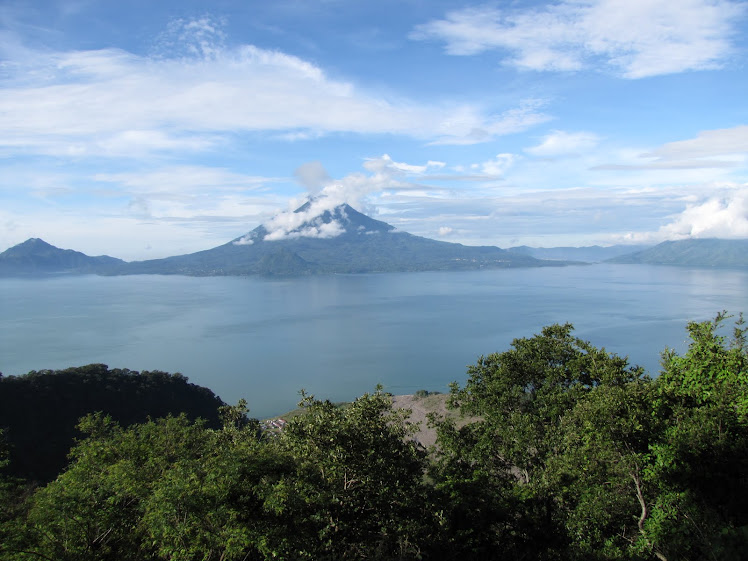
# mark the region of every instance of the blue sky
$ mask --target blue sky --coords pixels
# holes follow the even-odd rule
[[[101,1],[4,0],[0,5],[0,251],[34,236],[93,255],[105,253],[130,260],[154,258],[212,248],[263,224],[279,224],[311,194],[325,207],[345,202],[404,231],[441,240],[500,247],[648,243],[691,237],[748,237],[748,3],[728,0],[591,0],[477,2],[429,0],[329,0]]]

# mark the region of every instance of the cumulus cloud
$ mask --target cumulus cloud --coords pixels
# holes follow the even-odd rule
[[[364,90],[349,82],[329,77],[321,67],[295,56],[250,45],[226,46],[219,22],[204,18],[189,21],[179,20],[155,54],[143,56],[115,48],[57,52],[39,51],[3,61],[0,95],[3,134],[0,138],[0,149],[7,153],[38,153],[57,156],[140,156],[148,152],[216,149],[225,133],[264,131],[276,139],[304,139],[336,132],[396,134],[446,144],[466,144],[488,141],[498,136],[524,130],[548,119],[537,100],[528,100],[498,113],[473,104],[421,103],[414,100],[387,98]],[[9,50],[8,57],[21,51]]]
[[[559,3],[513,9],[500,9],[484,6],[466,8],[448,13],[444,19],[432,21],[416,27],[410,37],[417,40],[435,39],[446,43],[446,51],[453,55],[472,55],[491,50],[507,52],[505,62],[520,69],[540,71],[575,71],[597,66],[600,62],[626,78],[634,79],[665,74],[719,67],[733,50],[729,40],[738,33],[736,22],[746,14],[746,4],[727,0],[593,0],[566,0]]]
[[[626,241],[655,243],[667,240],[678,240],[692,238],[726,238],[741,239],[748,238],[748,184],[728,184],[713,187],[711,194],[687,205],[685,209],[668,223],[654,232],[632,233],[626,235]]]
[[[320,201],[312,200],[307,208],[300,212],[285,212],[277,215],[263,225],[267,232],[264,239],[268,241],[273,241],[303,237],[312,238],[332,238],[342,234],[345,230],[344,226],[337,221],[324,222],[321,215],[326,211],[331,210],[324,200]]]
[[[599,141],[598,137],[594,134],[586,132],[571,133],[563,131],[555,130],[544,137],[539,145],[525,149],[526,152],[534,156],[543,157],[554,157],[578,155],[589,150],[597,145]]]
[[[299,237],[330,238],[342,234],[345,230],[344,225],[335,220],[325,222],[321,219],[326,212],[331,212],[345,203],[360,210],[367,210],[366,197],[372,194],[390,190],[409,190],[414,188],[413,184],[408,180],[408,176],[419,176],[431,170],[445,167],[443,162],[429,161],[424,164],[416,165],[394,161],[389,155],[385,154],[380,157],[367,159],[363,165],[367,173],[353,173],[338,180],[328,179],[321,190],[311,198],[292,201],[288,210],[277,214],[262,225],[266,229],[265,240],[272,241]],[[320,173],[320,168],[314,165],[315,174]]]

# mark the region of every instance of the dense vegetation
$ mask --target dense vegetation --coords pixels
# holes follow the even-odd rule
[[[574,337],[571,325],[552,325],[534,337],[517,339],[507,351],[482,357],[469,370],[466,386],[452,388],[451,403],[478,421],[459,427],[448,419],[433,418],[439,437],[435,450],[424,450],[412,439],[405,412],[392,409],[390,397],[379,389],[342,408],[302,394],[303,414],[291,420],[279,436],[263,435],[247,416],[246,403],[220,407],[220,429],[178,415],[126,426],[99,412],[85,416],[78,426],[85,435],[72,450],[70,463],[56,479],[39,488],[6,476],[0,486],[0,559],[121,560],[389,559],[666,560],[741,560],[748,549],[748,350],[742,318],[726,336],[723,314],[711,322],[688,324],[691,343],[685,355],[664,351],[661,374],[654,380],[622,358]]]
[[[104,364],[93,364],[85,366],[54,371],[50,370],[33,371],[23,376],[0,376],[0,429],[5,431],[8,444],[13,451],[7,473],[44,483],[54,479],[67,463],[67,455],[75,439],[84,436],[76,427],[81,417],[100,410],[123,426],[144,422],[150,418],[157,418],[186,413],[190,419],[204,418],[210,427],[219,428],[218,408],[225,404],[208,389],[189,383],[186,376],[158,371],[132,371],[124,369],[110,369]]]

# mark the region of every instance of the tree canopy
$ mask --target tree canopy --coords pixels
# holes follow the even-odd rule
[[[99,411],[104,412],[123,425],[145,422],[149,418],[157,418],[184,413],[191,419],[204,418],[213,427],[219,426],[218,409],[224,403],[208,389],[191,383],[182,374],[159,371],[133,371],[126,369],[111,369],[105,364],[91,364],[85,366],[56,370],[33,371],[21,376],[0,376],[0,428],[4,429],[12,453],[8,470],[14,475],[43,482],[53,480],[67,463],[67,454],[75,439],[83,436],[76,428],[82,416]]]
[[[748,549],[748,438],[747,387],[748,349],[742,317],[726,332],[727,315],[721,313],[712,321],[688,324],[691,341],[685,354],[664,350],[660,376],[650,377],[623,358],[574,337],[572,325],[550,325],[533,337],[515,339],[510,349],[478,358],[462,387],[454,383],[449,401],[466,414],[467,423],[456,425],[453,416],[430,418],[438,434],[436,446],[425,450],[414,438],[407,411],[393,409],[391,396],[379,388],[342,407],[302,393],[302,413],[288,422],[280,434],[269,434],[250,418],[244,400],[235,406],[215,405],[213,423],[173,411],[134,422],[122,422],[105,412],[88,412],[77,425],[80,436],[53,480],[36,486],[2,469],[15,452],[0,446],[0,559],[111,560],[435,559],[534,560],[740,560]]]

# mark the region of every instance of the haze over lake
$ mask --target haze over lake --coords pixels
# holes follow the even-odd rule
[[[286,279],[238,277],[129,276],[125,277],[61,276],[38,279],[0,279],[0,371],[7,375],[100,362],[120,369],[181,371],[194,383],[207,386],[230,404],[245,396],[253,416],[277,415],[295,406],[301,387],[323,399],[349,400],[381,383],[392,393],[412,393],[419,389],[446,391],[449,381],[464,382],[466,366],[483,354],[508,349],[512,339],[536,334],[545,324],[572,322],[577,336],[620,354],[656,375],[661,351],[667,346],[685,351],[687,321],[709,319],[723,309],[736,313],[745,310],[748,299],[748,271],[616,265],[593,265],[558,268],[358,275],[336,275]]]

